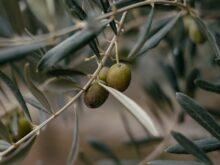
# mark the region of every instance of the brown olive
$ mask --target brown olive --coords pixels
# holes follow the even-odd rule
[[[87,107],[92,108],[96,108],[102,105],[106,100],[108,98],[109,92],[107,91],[101,86],[97,83],[96,82],[94,83],[85,91],[84,96],[84,101]]]
[[[20,139],[26,135],[30,132],[32,131],[32,126],[30,122],[24,117],[20,117],[18,121],[18,133],[17,138]]]

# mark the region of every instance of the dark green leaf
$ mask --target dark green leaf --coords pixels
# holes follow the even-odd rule
[[[152,8],[148,17],[145,24],[143,26],[141,31],[140,32],[138,40],[133,48],[129,54],[128,57],[132,57],[133,55],[137,55],[136,54],[142,47],[146,41],[149,36],[148,36],[150,31],[153,17],[154,11],[154,6],[152,6]]]
[[[56,46],[47,52],[40,61],[38,65],[38,70],[42,71],[48,69],[48,68],[53,66],[58,62],[66,57],[72,53],[77,51],[78,50],[83,47],[96,37],[104,28],[106,24],[105,22],[105,24],[97,27],[90,27],[90,26],[83,30],[74,34]]]
[[[189,153],[193,155],[205,163],[209,165],[213,165],[213,164],[208,157],[197,145],[180,133],[176,132],[172,131],[174,132],[171,132],[172,135],[179,144]]]
[[[152,161],[146,164],[151,165],[207,165],[205,163],[192,161],[179,161],[165,160],[156,160]]]
[[[73,16],[77,16],[80,20],[85,20],[87,19],[87,15],[85,11],[81,8],[75,0],[66,0],[68,5],[70,8],[70,10]],[[90,41],[89,45],[90,47],[98,58],[99,60],[100,58],[99,50],[96,43],[96,41],[98,39],[95,38],[94,40]]]
[[[169,81],[171,86],[175,92],[180,91],[179,83],[175,72],[172,67],[173,66],[168,65],[162,66],[164,65],[160,65],[164,68],[162,68],[166,75]]]
[[[201,79],[196,79],[195,82],[196,86],[197,86],[202,89],[213,92],[220,94],[220,84],[214,84]]]
[[[214,136],[219,139],[220,139],[220,127],[219,125],[211,115],[201,106],[195,101],[189,97],[181,93],[177,93],[176,96],[177,100],[182,107],[184,109],[185,109],[188,114],[196,121],[208,131]]]
[[[161,86],[157,81],[153,81],[149,84],[144,84],[144,90],[146,91],[147,95],[149,95],[152,99],[153,100],[158,104],[158,105],[163,107],[165,105],[163,104],[168,104],[170,107],[171,108],[173,107],[171,99],[169,98]]]
[[[204,138],[206,139],[202,139],[193,141],[200,149],[207,153],[208,152],[210,152],[220,150],[220,141],[215,138]],[[178,154],[188,154],[188,152],[186,152],[186,151],[181,145],[177,144],[172,146],[171,146],[166,149],[166,152]]]
[[[9,132],[7,128],[4,124],[5,123],[2,123],[1,119],[0,122],[0,138],[1,138],[7,141],[8,142],[10,142],[11,141]]]
[[[4,158],[0,161],[0,165],[10,165],[17,161],[21,160],[22,159],[27,155],[31,148],[36,138],[36,136],[34,136],[32,137],[25,142],[21,144],[21,145],[17,147],[17,149],[8,155],[5,156],[7,157],[2,157]]]
[[[182,47],[184,46],[180,45],[174,48],[172,53],[173,55],[174,64],[175,68],[176,71],[178,76],[183,77],[185,74],[185,63],[184,56],[184,52]]]
[[[9,20],[12,27],[17,34],[21,35],[24,31],[25,25],[24,26],[24,21],[23,19],[21,10],[19,6],[19,2],[18,1],[10,0],[3,0],[4,7],[7,14],[8,20]]]
[[[186,81],[186,85],[185,89],[186,93],[187,94],[192,97],[195,95],[196,86],[194,82],[196,78],[198,78],[200,75],[200,71],[196,68],[194,68],[187,77]]]
[[[29,53],[44,47],[49,44],[43,42],[38,42],[40,43],[35,43],[24,45],[18,46],[7,48],[1,49],[0,52],[0,64],[3,64],[7,62],[12,62],[10,61],[15,60],[23,58]]]
[[[110,12],[111,10],[109,12],[110,7],[109,0],[100,0],[100,2],[102,6],[104,13]],[[115,21],[114,20],[110,22],[110,25],[112,29],[116,36],[117,34],[117,29]]]
[[[28,62],[25,66],[24,70],[25,74],[25,78],[27,85],[29,89],[32,93],[39,101],[46,109],[48,112],[52,114],[53,113],[51,109],[51,107],[46,97],[43,92],[40,91],[35,85],[32,81],[31,76],[31,72],[29,63]]]
[[[66,0],[67,2],[67,3],[71,9],[71,11],[74,17],[75,14],[80,20],[85,20],[87,18],[87,14],[86,13],[75,0]]]
[[[135,143],[138,145],[140,145],[140,147],[145,147],[145,145],[150,145],[156,143],[160,143],[163,139],[163,137],[146,137],[148,138],[139,139],[137,140],[136,138]],[[132,142],[128,141],[127,143],[126,141],[126,145],[132,145]]]
[[[120,160],[108,146],[102,142],[98,140],[93,138],[94,139],[89,139],[88,143],[96,150],[104,154],[109,157],[113,160],[114,160],[114,162],[118,165],[120,165]]]
[[[72,76],[70,77],[75,76],[84,76],[87,74],[83,72],[78,70],[71,69],[59,68],[55,68],[57,69],[53,69],[46,72],[48,73],[45,73],[49,76],[54,76],[52,77],[57,76]]]
[[[26,105],[23,97],[20,91],[15,83],[11,80],[10,79],[9,77],[2,72],[0,70],[0,79],[2,79],[9,88],[10,88],[14,95],[17,99],[21,106],[27,118],[31,121],[31,117],[28,109]]]
[[[176,23],[180,17],[180,14],[179,14],[170,21],[160,30],[155,34],[148,40],[147,41],[144,45],[140,52],[136,55],[140,55],[144,53],[150,49],[153,48],[159,44],[160,42],[168,33],[173,27]]]
[[[220,50],[218,46],[214,35],[213,34],[208,28],[202,20],[198,17],[194,17],[192,18],[196,21],[200,28],[203,33],[207,38],[209,42],[211,47],[215,53],[217,58],[217,62],[218,61],[220,60]]]
[[[2,140],[0,140],[0,151],[2,151],[10,147],[12,145],[6,141]]]
[[[78,154],[79,144],[79,124],[78,117],[76,109],[74,110],[75,114],[74,121],[74,125],[73,138],[70,151],[68,157],[68,161],[67,165],[73,165],[75,162]]]

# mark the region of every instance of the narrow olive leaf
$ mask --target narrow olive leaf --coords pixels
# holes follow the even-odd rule
[[[112,88],[100,83],[101,86],[103,87],[116,98],[119,102],[125,106],[128,110],[144,127],[146,129],[153,135],[155,136],[159,136],[159,133],[153,121],[150,117],[146,112],[145,110],[144,110],[132,100],[128,97],[122,93]]]
[[[151,10],[148,17],[147,18],[146,22],[143,26],[141,31],[140,31],[138,40],[135,45],[132,49],[128,56],[129,58],[136,54],[142,47],[146,41],[149,36],[148,36],[150,31],[153,18],[154,10],[154,6],[152,6]]]
[[[193,141],[200,149],[207,153],[210,152],[220,150],[220,141],[215,138],[204,138],[206,139],[202,139]],[[181,145],[177,144],[175,145],[169,146],[165,151],[170,153],[181,154],[188,154],[188,153]]]
[[[6,75],[2,72],[0,70],[0,79],[4,81],[6,85],[10,88],[14,95],[17,99],[21,106],[27,118],[31,121],[32,121],[29,111],[26,105],[23,97],[20,91],[15,83]]]
[[[81,20],[85,20],[87,18],[87,14],[86,13],[79,5],[76,1],[77,0],[66,0],[67,2],[67,4],[71,5],[70,8],[71,6],[71,10],[72,14],[74,14]]]
[[[110,158],[114,161],[116,165],[120,165],[120,163],[121,165],[120,160],[115,154],[107,145],[100,141],[94,138],[92,138],[88,140],[88,142],[91,146],[92,147],[96,150],[102,153],[103,154],[104,154]]]
[[[63,68],[55,68],[57,69],[53,69],[46,72],[47,76],[54,76],[52,77],[57,76],[55,77],[64,76],[72,76],[70,77],[75,76],[86,76],[87,74],[81,71],[73,69]]]
[[[6,140],[8,142],[10,142],[11,141],[9,132],[7,128],[1,120],[0,121],[0,138]]]
[[[15,60],[21,59],[28,55],[28,53],[29,53],[44,47],[49,44],[43,42],[36,42],[38,43],[33,43],[25,45],[18,46],[7,48],[1,49],[0,52],[0,64],[4,64],[8,62],[12,62],[10,61]]]
[[[21,144],[19,145],[21,146],[17,146],[17,149],[8,155],[7,155],[1,159],[3,160],[0,161],[0,165],[10,165],[17,161],[18,161],[24,158],[29,152],[32,146],[33,145],[36,138],[36,135],[32,137],[25,142]]]
[[[173,66],[167,65],[163,67],[163,69],[169,81],[171,86],[175,92],[181,91],[180,90],[180,88],[178,80],[175,72],[172,67]]]
[[[43,111],[45,113],[50,114],[46,108],[45,110],[45,108],[36,98],[32,97],[24,97],[26,103],[27,103],[34,107],[38,110]]]
[[[72,15],[76,15],[80,20],[85,20],[87,19],[87,15],[85,11],[81,8],[75,0],[66,0],[67,2],[67,4],[69,4],[71,8],[71,11]],[[90,47],[93,51],[99,60],[100,58],[99,50],[96,43],[96,38],[93,39],[95,40],[90,41],[89,45]]]
[[[62,93],[70,91],[82,89],[78,83],[73,81],[72,79],[61,77],[57,77],[59,78],[52,78],[46,81],[43,85],[44,87],[50,91],[52,91],[58,93]]]
[[[194,100],[191,98],[181,93],[177,93],[176,96],[177,100],[182,107],[184,109],[185,109],[188,114],[196,121],[208,131],[214,136],[220,140],[220,127],[219,125],[211,115],[201,106]]]
[[[185,74],[185,67],[184,52],[181,44],[181,47],[179,44],[179,46],[174,48],[173,50],[173,54],[174,64],[176,71],[178,75],[178,76],[183,77]]]
[[[193,155],[203,162],[209,165],[213,165],[213,164],[206,154],[192,141],[180,133],[172,131],[171,133],[172,135],[179,144],[189,153]]]
[[[220,94],[220,84],[214,84],[201,79],[196,79],[195,82],[196,86],[197,86],[202,89],[213,92]]]
[[[10,147],[12,145],[6,141],[2,140],[0,140],[0,151],[2,151]]]
[[[148,137],[146,138],[135,140],[135,143],[141,147],[145,147],[146,145],[150,145],[156,143],[160,143],[163,139],[163,137]],[[134,142],[129,141],[124,143],[129,146],[134,144],[132,143]]]
[[[218,62],[220,59],[220,50],[218,46],[214,35],[213,34],[208,28],[202,20],[198,17],[193,17],[193,18],[197,23],[199,26],[199,27],[203,33],[207,38],[210,44],[210,45],[214,51],[216,55],[217,59]]]
[[[77,111],[75,109],[74,113],[75,111],[74,120],[74,126],[73,137],[70,151],[68,156],[68,160],[67,165],[71,165],[75,164],[76,159],[78,154],[79,144],[79,124]]]
[[[76,51],[83,47],[96,37],[104,28],[106,25],[106,23],[100,26],[94,27],[95,26],[92,27],[90,26],[83,30],[74,34],[56,46],[47,52],[40,61],[38,65],[38,70],[41,71],[42,71],[49,68],[49,67],[53,66],[58,62],[66,57],[71,54],[71,53]]]
[[[31,92],[39,101],[47,110],[48,112],[52,114],[53,113],[51,109],[51,107],[46,97],[43,92],[40,91],[35,85],[32,81],[31,76],[31,72],[29,63],[26,63],[25,66],[24,70],[25,74],[25,79],[28,87]]]
[[[152,37],[155,33],[156,33],[169,22],[176,17],[174,16],[167,16],[169,17],[164,17],[157,20],[154,20],[154,21],[151,26],[151,32],[150,30],[148,38]]]
[[[174,109],[173,108],[172,102],[171,100],[161,86],[157,81],[153,81],[149,84],[146,84],[145,82],[144,87],[145,92],[146,90],[147,95],[149,95],[158,105],[163,107],[165,103],[166,104],[170,106],[170,108]]]
[[[196,68],[194,68],[187,77],[186,82],[185,90],[187,95],[190,95],[188,96],[192,97],[196,94],[195,93],[197,87],[194,82],[200,75],[200,71]]]
[[[150,49],[153,48],[159,44],[160,42],[168,33],[173,27],[176,23],[180,17],[181,14],[180,13],[170,21],[160,30],[148,40],[147,41],[144,45],[140,52],[136,55],[140,55],[144,53]]]
[[[146,163],[149,165],[206,165],[205,163],[192,161],[180,161],[166,160],[153,160],[153,161]]]
[[[109,0],[100,0],[100,2],[102,6],[104,13],[107,13],[111,11],[110,9],[109,11],[110,7]],[[116,36],[117,34],[117,29],[115,21],[114,20],[110,22],[110,25],[112,29]]]
[[[14,30],[17,34],[21,35],[24,31],[25,26],[24,21],[22,14],[21,7],[20,9],[19,3],[18,1],[10,0],[3,0],[4,8],[7,14],[7,17],[10,22],[11,25]]]

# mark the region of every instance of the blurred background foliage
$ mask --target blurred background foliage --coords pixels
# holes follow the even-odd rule
[[[75,164],[134,164],[149,162],[154,165],[177,164],[219,164],[219,158],[219,108],[219,94],[220,88],[218,71],[219,67],[217,56],[220,38],[220,0],[176,0],[181,4],[186,3],[202,21],[209,31],[202,31],[206,41],[199,43],[195,43],[188,34],[184,16],[178,17],[179,8],[174,5],[156,4],[153,9],[149,4],[129,10],[123,26],[123,32],[118,36],[117,43],[120,61],[129,64],[132,69],[132,82],[125,94],[133,100],[150,114],[160,133],[160,137],[154,137],[139,124],[125,109],[118,101],[111,96],[105,104],[96,110],[91,110],[84,106],[83,102],[80,98],[59,117],[47,125],[47,127],[29,137],[14,151],[2,156],[1,164],[14,164],[58,165],[76,161]],[[1,66],[0,99],[1,110],[0,135],[0,148],[3,152],[33,129],[34,129],[67,103],[82,87],[97,67],[97,63],[103,56],[104,51],[108,48],[110,39],[117,33],[122,13],[117,13],[104,30],[98,25],[97,18],[105,23],[107,17],[101,17],[106,13],[142,2],[142,0],[102,0],[2,0],[0,4],[0,62]],[[72,50],[64,42],[68,40],[81,43]],[[105,62],[108,67],[115,63],[114,48],[110,53],[114,55]],[[64,55],[54,61],[53,54],[60,53]],[[170,129],[179,131],[172,132],[173,140],[170,136]],[[137,42],[139,47],[131,53]],[[22,124],[26,126],[24,130],[19,130]],[[214,39],[207,37],[210,31]],[[86,21],[90,26],[83,28]],[[189,153],[195,156],[183,155],[177,155]],[[176,91],[187,95],[180,94],[176,97]],[[93,36],[86,40],[87,34]],[[75,35],[79,34],[77,38],[70,39]],[[180,146],[175,145],[174,138]],[[163,158],[168,161],[158,161]],[[71,145],[73,150],[69,151]],[[78,147],[74,142],[79,143]]]

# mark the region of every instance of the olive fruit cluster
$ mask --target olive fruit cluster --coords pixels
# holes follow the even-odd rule
[[[100,71],[98,77],[97,75],[98,80],[100,80],[104,82],[107,85],[113,88],[122,92],[126,90],[128,87],[130,83],[131,79],[131,72],[130,68],[127,64],[119,63],[120,64],[115,64],[110,67],[111,68],[105,67],[103,67]],[[88,108],[96,108],[100,106],[107,100],[109,93],[101,86],[96,82],[94,82],[94,83],[90,85],[88,89],[85,91],[84,96],[84,101]]]
[[[188,33],[190,39],[195,43],[199,44],[204,42],[205,41],[205,37],[202,32],[199,28],[197,23],[193,18],[189,16],[185,16],[183,19],[185,28],[187,33]]]

